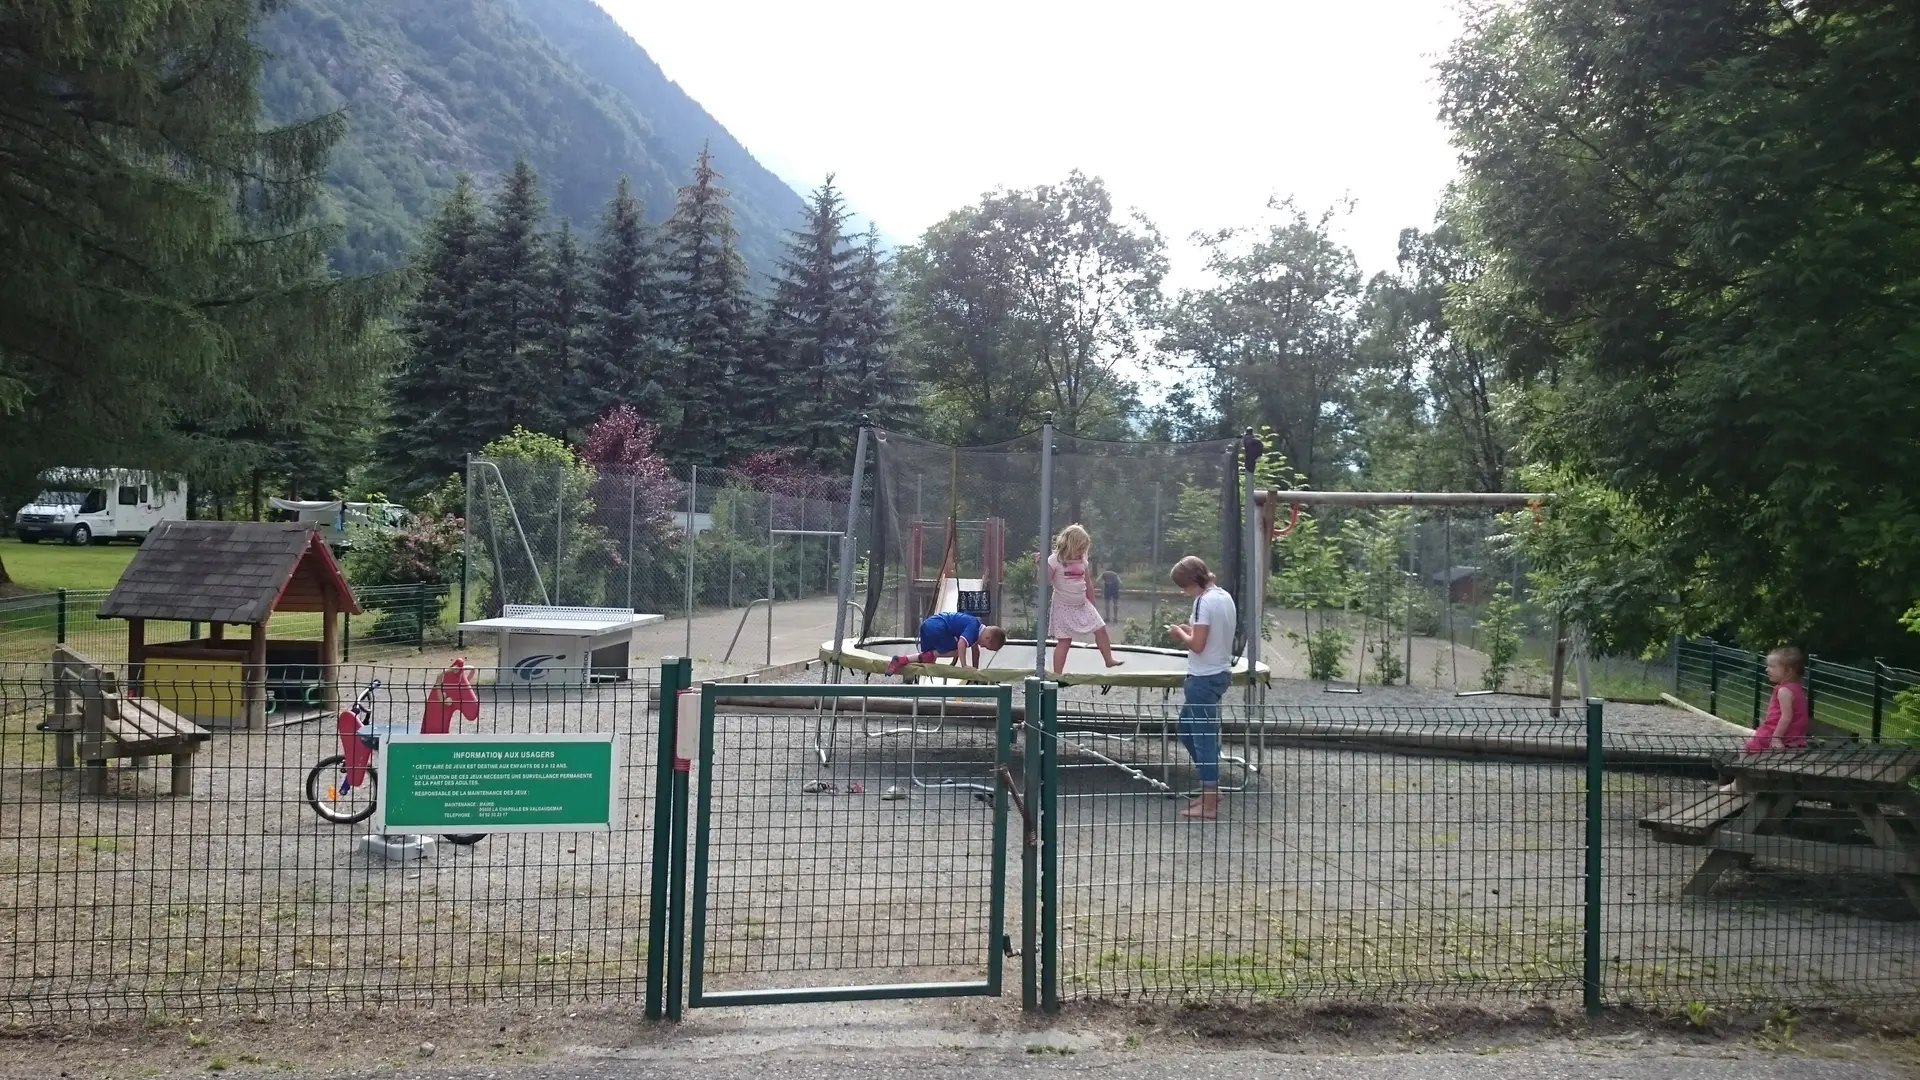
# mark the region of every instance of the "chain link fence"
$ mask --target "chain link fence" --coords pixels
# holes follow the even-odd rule
[[[645,474],[598,468],[585,463],[499,458],[473,460],[467,478],[467,571],[457,593],[462,620],[495,617],[509,604],[617,609],[665,616],[665,621],[637,632],[635,656],[688,655],[698,679],[817,659],[821,643],[831,639],[840,578],[841,538],[847,527],[846,480],[811,475],[753,476],[741,471],[697,468]],[[485,650],[491,642],[469,639],[469,650]]]

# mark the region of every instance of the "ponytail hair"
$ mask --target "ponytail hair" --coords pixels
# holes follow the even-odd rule
[[[1203,560],[1196,556],[1189,555],[1182,558],[1172,567],[1171,578],[1176,585],[1182,587],[1194,586],[1205,588],[1214,584],[1215,577]]]

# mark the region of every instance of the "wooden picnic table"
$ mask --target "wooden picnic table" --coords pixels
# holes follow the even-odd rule
[[[1916,909],[1920,911],[1920,795],[1912,784],[1920,769],[1920,748],[1851,744],[1728,754],[1721,762],[1738,783],[1738,792],[1718,792],[1668,805],[1638,822],[1662,841],[1709,848],[1709,852],[1683,890],[1685,895],[1704,896],[1725,871],[1758,861],[1816,872],[1855,872],[1893,876]]]

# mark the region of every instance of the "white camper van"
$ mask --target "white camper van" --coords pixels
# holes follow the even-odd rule
[[[57,469],[43,475],[44,490],[14,516],[14,530],[23,543],[56,540],[78,545],[109,542],[116,539],[140,540],[162,521],[187,518],[187,486],[181,479],[143,471],[120,469]]]

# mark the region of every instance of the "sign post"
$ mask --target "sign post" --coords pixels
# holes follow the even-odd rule
[[[610,732],[507,735],[423,735],[394,734],[382,741],[379,768],[383,787],[375,825],[383,833],[610,831],[619,812],[618,737]]]

